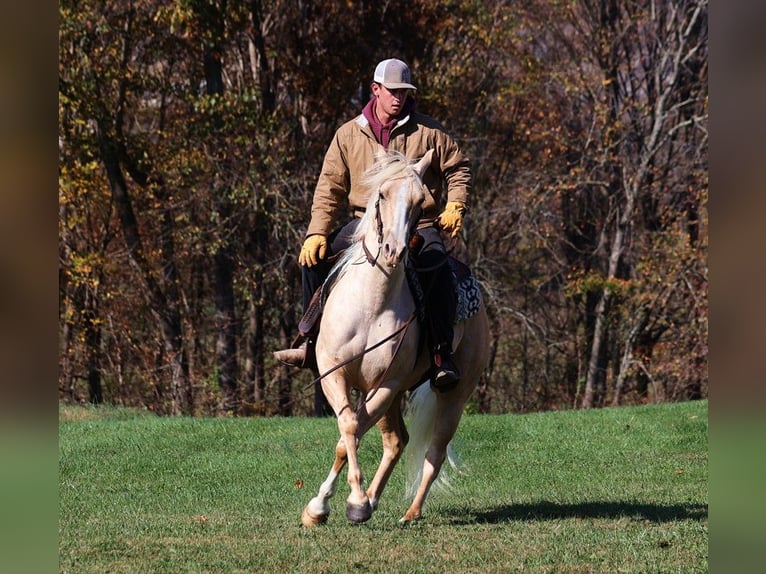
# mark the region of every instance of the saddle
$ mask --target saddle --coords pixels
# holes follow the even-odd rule
[[[452,279],[452,287],[456,295],[456,307],[454,314],[454,323],[457,324],[475,315],[479,310],[483,301],[479,284],[468,266],[449,254],[446,259],[450,269],[450,275]],[[420,283],[417,270],[409,264],[406,269],[408,282],[417,308],[418,320],[422,322],[425,317],[425,293]]]
[[[455,325],[477,314],[483,302],[479,283],[467,265],[449,254],[446,261],[450,268],[453,288],[456,294]],[[299,335],[297,340],[301,340],[315,336],[318,329],[318,320],[322,316],[325,300],[336,277],[331,275],[320,288],[314,293],[306,310],[298,325]],[[419,281],[417,270],[409,263],[406,267],[406,274],[409,286],[414,298],[417,312],[418,320],[422,322],[425,318],[425,294]]]

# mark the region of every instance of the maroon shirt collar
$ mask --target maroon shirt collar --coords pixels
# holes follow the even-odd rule
[[[374,109],[375,105],[375,98],[371,98],[367,105],[363,109],[362,113],[368,121],[377,140],[387,150],[391,132],[398,122],[405,118],[410,114],[414,107],[414,100],[408,99],[399,115],[386,124],[382,124],[375,113]]]

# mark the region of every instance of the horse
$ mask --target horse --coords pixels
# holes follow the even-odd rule
[[[326,523],[330,512],[329,499],[334,495],[340,474],[346,463],[349,491],[346,513],[350,523],[362,523],[371,518],[386,485],[410,438],[404,419],[403,409],[407,392],[416,388],[410,395],[412,444],[423,444],[417,471],[409,474],[420,477],[418,482],[407,490],[415,495],[400,522],[405,523],[420,519],[428,492],[439,474],[466,404],[488,362],[489,332],[487,316],[483,304],[474,315],[454,326],[453,359],[462,374],[457,386],[448,391],[436,392],[426,383],[420,384],[431,367],[427,346],[421,344],[422,328],[416,319],[416,303],[407,282],[405,264],[411,238],[417,226],[426,191],[420,179],[432,160],[433,150],[429,150],[419,161],[411,161],[396,151],[377,155],[375,163],[365,174],[364,183],[370,192],[370,199],[352,242],[330,272],[335,278],[326,300],[315,347],[317,368],[322,375],[321,387],[336,416],[340,437],[335,449],[335,458],[328,476],[302,512],[301,521],[306,528]],[[366,490],[358,456],[358,448],[363,435],[376,424],[382,435],[383,453],[375,475]],[[352,404],[352,388],[358,391],[359,405]]]

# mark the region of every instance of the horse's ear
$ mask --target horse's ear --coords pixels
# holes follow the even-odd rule
[[[429,149],[421,159],[413,166],[413,170],[417,173],[421,180],[426,170],[429,166],[431,162],[434,151],[433,149]]]

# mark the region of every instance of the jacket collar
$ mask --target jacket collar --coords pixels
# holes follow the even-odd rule
[[[406,104],[404,109],[405,115],[399,118],[394,128],[395,129],[403,125],[408,122],[414,109],[414,101],[410,99]],[[369,126],[371,123],[362,111],[356,119],[356,123],[362,128]]]

